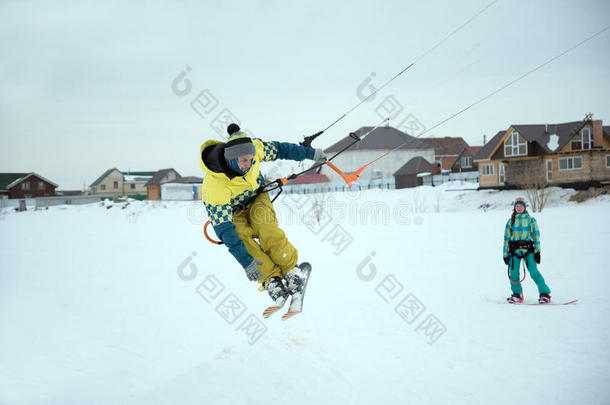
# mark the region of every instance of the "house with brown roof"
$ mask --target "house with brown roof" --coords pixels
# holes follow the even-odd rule
[[[377,161],[361,173],[360,178],[371,180],[389,178],[407,162],[415,157],[421,157],[430,162],[434,162],[435,155],[433,146],[421,140],[390,126],[376,128],[359,142],[335,158],[332,162],[345,173],[354,172],[367,163],[372,161],[385,153],[392,151],[388,156]],[[351,136],[347,136],[336,143],[325,149],[325,153],[330,157],[355,141]],[[341,177],[324,165],[319,173],[327,175],[331,182],[338,182],[342,181]],[[373,129],[373,127],[363,127],[354,132],[360,137]]]
[[[57,184],[33,172],[28,173],[0,173],[0,198],[8,198],[12,199],[25,198],[32,198],[44,196],[55,196],[55,190],[58,186]]]
[[[168,168],[166,169],[162,169],[158,171],[145,183],[147,198],[147,200],[161,200],[161,185],[168,182],[175,180],[181,177],[177,171],[172,168]]]
[[[480,147],[470,147],[462,137],[444,137],[442,138],[421,138],[421,140],[433,146],[435,151],[435,159],[440,165],[443,172],[450,172],[454,173],[478,171],[478,166],[473,161],[473,157]]]
[[[593,120],[592,114],[587,114],[584,120],[556,124],[512,125],[505,131],[499,131],[476,155],[473,160],[479,164],[479,188],[518,188],[535,184],[579,188],[610,184],[610,127],[604,127],[601,120]]]

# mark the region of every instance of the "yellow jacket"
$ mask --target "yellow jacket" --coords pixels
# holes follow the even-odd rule
[[[264,178],[260,170],[260,163],[282,159],[301,161],[305,159],[313,159],[315,151],[313,148],[287,143],[272,141],[267,142],[259,139],[251,138],[256,152],[249,170],[243,175],[238,175],[227,167],[224,157],[224,143],[216,140],[209,140],[202,144],[200,150],[200,165],[205,174],[202,186],[202,199],[216,234],[227,246],[236,259],[245,267],[253,260],[247,252],[243,243],[237,236],[233,222],[233,211],[235,207],[245,207],[256,198],[259,188],[264,185]]]

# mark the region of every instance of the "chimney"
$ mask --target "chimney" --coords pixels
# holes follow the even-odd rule
[[[483,145],[487,144],[486,143],[486,134],[484,134],[483,137]]]
[[[602,120],[594,120],[593,122],[592,120],[593,126],[593,147],[600,148],[603,146],[603,135]]]
[[[548,135],[549,131],[548,133],[548,124],[545,124],[545,135]]]

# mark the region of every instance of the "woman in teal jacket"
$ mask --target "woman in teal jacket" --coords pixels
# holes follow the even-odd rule
[[[541,260],[540,237],[539,229],[535,218],[531,217],[526,209],[526,200],[520,197],[515,200],[513,207],[513,212],[506,225],[504,234],[503,255],[504,263],[508,266],[512,295],[506,299],[510,303],[519,303],[523,302],[522,286],[519,280],[521,258],[525,261],[530,274],[537,286],[539,291],[539,303],[544,304],[549,303],[551,299],[550,290],[537,267]]]

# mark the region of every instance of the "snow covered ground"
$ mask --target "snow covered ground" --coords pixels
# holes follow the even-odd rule
[[[502,234],[516,191],[453,191],[446,187],[310,195],[281,195],[275,204],[282,227],[299,250],[300,260],[310,261],[314,267],[305,303],[305,312],[283,323],[278,315],[264,321],[260,315],[269,298],[249,282],[226,248],[212,245],[202,237],[201,226],[206,217],[198,203],[132,202],[53,207],[44,211],[15,212],[3,210],[0,219],[0,405],[41,404],[264,404],[288,402],[292,404],[610,404],[610,317],[608,249],[610,242],[610,199],[607,195],[581,204],[566,201],[574,191],[555,189],[548,207],[537,215],[542,237],[542,270],[556,302],[578,298],[578,304],[569,306],[512,306],[503,303],[510,289],[501,255]],[[524,283],[525,300],[536,300],[537,292],[529,276]]]

